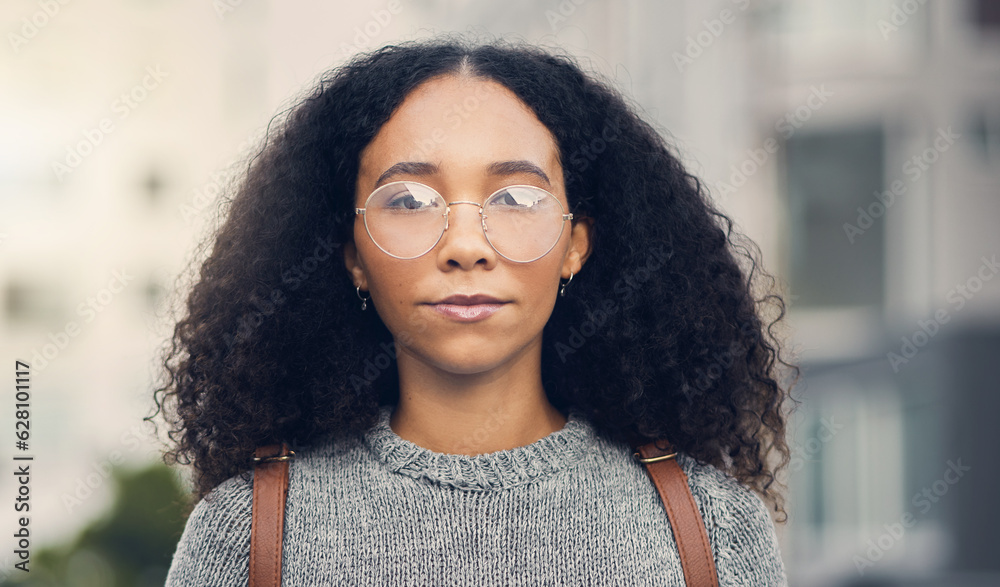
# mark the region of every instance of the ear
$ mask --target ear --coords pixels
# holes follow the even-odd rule
[[[355,244],[353,240],[349,240],[344,244],[343,251],[345,267],[351,275],[354,285],[364,290],[368,290],[366,274]]]
[[[591,242],[594,222],[593,218],[584,216],[572,221],[571,243],[563,264],[561,277],[568,280],[571,275],[579,273],[590,254],[592,247]]]

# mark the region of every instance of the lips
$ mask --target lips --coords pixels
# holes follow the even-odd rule
[[[466,306],[488,304],[501,304],[506,302],[489,295],[483,294],[468,295],[462,294],[453,294],[433,304],[444,304]]]
[[[495,297],[484,294],[467,295],[463,294],[454,294],[443,299],[438,302],[430,304],[438,313],[459,322],[475,322],[486,319],[501,309],[507,302],[502,301]]]

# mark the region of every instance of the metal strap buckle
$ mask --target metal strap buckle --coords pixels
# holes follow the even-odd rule
[[[676,452],[665,455],[657,456],[658,457],[642,458],[641,452],[636,452],[632,454],[636,460],[641,463],[650,463],[657,462],[670,459],[675,457],[678,453]]]
[[[292,460],[295,455],[294,451],[289,450],[288,454],[282,455],[278,455],[266,457],[256,457],[256,456],[252,459],[254,463],[259,463],[276,462]]]

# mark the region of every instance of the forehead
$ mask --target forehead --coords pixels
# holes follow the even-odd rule
[[[411,91],[361,154],[359,178],[370,183],[388,167],[400,161],[425,161],[438,163],[443,173],[482,170],[495,161],[524,160],[532,161],[547,171],[553,179],[553,186],[561,185],[562,176],[557,142],[552,134],[528,106],[506,87],[491,80],[448,75],[429,80]]]

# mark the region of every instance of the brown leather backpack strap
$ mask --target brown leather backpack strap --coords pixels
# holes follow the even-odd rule
[[[279,587],[281,583],[281,569],[283,525],[288,484],[289,460],[295,456],[286,443],[258,447],[255,451],[252,508],[251,543],[250,550],[248,587]]]
[[[644,464],[658,491],[667,513],[678,549],[687,587],[718,586],[718,579],[714,558],[703,520],[694,501],[686,476],[675,459],[676,453],[668,441],[662,440],[640,446],[634,456],[639,462]]]

